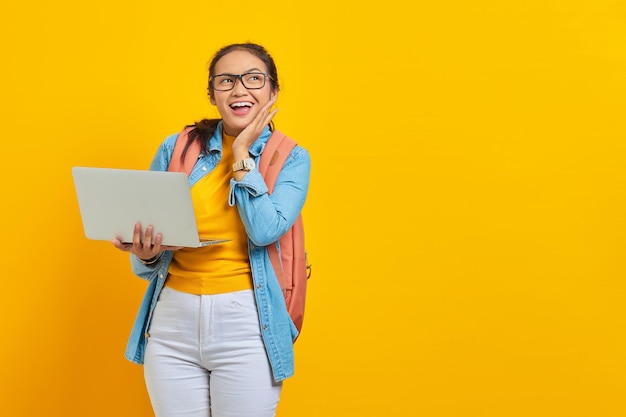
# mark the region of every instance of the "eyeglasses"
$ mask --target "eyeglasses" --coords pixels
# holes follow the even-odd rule
[[[265,73],[259,72],[251,72],[243,74],[220,74],[209,77],[211,85],[215,91],[229,91],[233,89],[238,78],[242,84],[246,89],[260,89],[264,87],[266,82],[266,78],[272,78]]]

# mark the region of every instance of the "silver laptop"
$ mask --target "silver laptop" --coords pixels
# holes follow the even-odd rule
[[[87,238],[95,240],[110,240],[117,238],[124,242],[132,242],[134,224],[139,221],[144,228],[151,224],[154,228],[154,235],[161,233],[163,237],[162,245],[192,247],[200,247],[229,241],[229,239],[212,237],[199,237],[197,228],[187,175],[179,172],[167,172],[106,168],[84,167],[73,167],[72,172],[84,231]]]

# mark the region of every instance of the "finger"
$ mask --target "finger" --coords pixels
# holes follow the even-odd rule
[[[271,113],[270,110],[273,103],[269,102],[261,109],[255,120],[256,130],[260,132],[268,125],[278,111],[278,109],[274,109]]]
[[[112,239],[111,242],[114,246],[116,248],[123,251],[129,251],[132,244],[124,243],[119,239],[117,237],[116,239]]]
[[[138,247],[141,245],[142,231],[142,227],[141,225],[138,221],[134,226],[132,242],[134,246]]]
[[[146,229],[143,240],[143,248],[151,251],[152,250],[153,232],[153,226],[149,225]]]
[[[256,119],[259,120],[263,120],[265,117],[269,112],[274,103],[274,101],[270,100],[263,106],[262,106],[260,111]]]
[[[268,114],[266,113],[263,118],[258,125],[259,130],[259,134],[271,121],[275,115],[278,111],[278,109],[274,109],[271,113]]]
[[[276,108],[266,117],[266,126],[271,121],[279,110],[280,109]]]
[[[260,132],[264,127],[265,126],[264,121],[266,117],[268,112],[268,108],[267,105],[263,106],[251,124],[253,125],[252,127],[255,132]]]
[[[163,238],[162,234],[161,233],[157,233],[154,239],[154,243],[155,244],[151,245],[151,249],[155,254],[160,252],[162,249],[161,245]]]

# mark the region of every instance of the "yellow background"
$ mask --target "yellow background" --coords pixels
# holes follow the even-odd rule
[[[130,273],[127,257],[105,242],[88,241],[83,234],[71,177],[72,165],[146,168],[161,139],[197,119],[217,115],[205,96],[207,64],[214,50],[228,43],[250,40],[264,44],[276,59],[282,84],[276,125],[310,150],[313,160],[311,189],[304,213],[313,270],[304,331],[296,346],[297,375],[286,383],[278,416],[579,417],[626,415],[625,263],[626,241],[625,105],[626,101],[626,2],[611,0],[343,1],[292,2],[96,1],[5,1],[0,8],[0,110],[2,138],[2,284],[0,288],[0,416],[151,416],[141,368],[123,359],[125,342],[146,284]]]

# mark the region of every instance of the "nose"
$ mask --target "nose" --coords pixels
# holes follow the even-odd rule
[[[234,94],[238,95],[242,95],[247,93],[247,89],[243,84],[243,82],[241,76],[240,76],[235,79],[235,84],[232,90]]]

